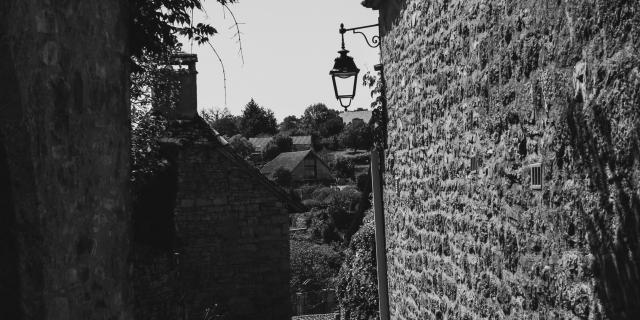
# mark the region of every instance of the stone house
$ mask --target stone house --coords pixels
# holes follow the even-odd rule
[[[161,152],[169,164],[167,170],[156,176],[146,189],[141,191],[134,212],[134,282],[136,319],[202,319],[207,309],[214,314],[224,314],[231,319],[288,319],[290,313],[289,296],[289,213],[303,211],[304,207],[291,199],[287,193],[268,179],[234,152],[223,139],[197,115],[195,95],[180,99],[161,142]],[[180,63],[189,64],[189,70],[182,75],[192,81],[182,81],[182,94],[194,93],[196,55],[184,55]]]
[[[384,201],[391,319],[554,319],[640,319],[640,265],[635,257],[640,256],[640,233],[636,225],[640,214],[640,156],[637,148],[640,144],[640,82],[638,44],[640,37],[640,2],[613,1],[497,1],[364,0],[363,4],[380,12],[381,56],[387,90],[388,148],[385,152]]]
[[[305,151],[289,152],[282,153],[261,168],[261,173],[268,177],[272,178],[277,169],[283,168],[291,172],[293,182],[312,182],[331,181],[334,179],[327,164],[311,149]]]
[[[312,149],[313,144],[312,143],[312,136],[308,135],[304,135],[306,136],[291,136],[292,142],[292,147],[293,151],[303,151],[307,150]]]

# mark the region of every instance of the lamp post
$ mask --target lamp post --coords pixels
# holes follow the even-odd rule
[[[386,86],[382,64],[375,65],[375,70],[380,72],[382,86],[378,106],[373,112],[373,119],[376,126],[374,130],[374,148],[371,152],[371,161],[372,189],[374,204],[377,273],[378,287],[379,316],[381,320],[390,320],[389,307],[386,250],[384,211],[382,196],[382,187],[383,183],[382,174],[384,170],[384,151],[386,144],[387,115],[386,108]],[[373,48],[380,46],[380,39],[378,35],[373,36],[370,43],[366,35],[358,30],[378,26],[377,24],[346,29],[342,23],[339,30],[342,38],[342,46],[338,56],[335,60],[333,69],[329,72],[332,78],[336,98],[346,111],[355,95],[359,70],[356,66],[353,58],[348,56],[344,43],[344,33],[348,31],[361,34],[369,46]]]

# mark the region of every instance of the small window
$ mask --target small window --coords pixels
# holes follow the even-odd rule
[[[542,189],[542,164],[540,163],[535,163],[537,164],[533,164],[530,166],[531,184],[531,188],[535,190],[539,190]]]

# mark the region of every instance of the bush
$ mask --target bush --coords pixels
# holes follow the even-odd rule
[[[362,153],[349,157],[349,159],[353,161],[355,165],[368,165],[370,161],[370,154],[366,153]]]
[[[230,146],[237,154],[246,159],[250,155],[255,151],[253,145],[245,138],[241,134],[237,134],[232,137],[228,141]]]
[[[358,190],[365,193],[370,192],[371,188],[371,176],[369,172],[365,173],[367,174],[361,174],[356,177],[356,185]]]
[[[313,215],[311,221],[311,223],[308,230],[310,234],[310,238],[314,240],[322,243],[329,244],[338,242],[342,242],[343,238],[340,233],[336,226],[333,216],[330,212],[328,208],[323,209],[316,209],[312,211]]]
[[[308,185],[303,185],[297,188],[298,193],[299,191],[300,196],[303,200],[312,198],[313,192],[318,189],[323,187],[325,186],[319,184],[315,185],[311,185],[307,184]]]
[[[342,258],[339,252],[336,252],[331,246],[325,245],[320,245],[306,241],[296,240],[291,240],[290,243],[290,284],[291,292],[295,292],[315,290],[334,287],[334,277],[336,276],[342,262]]]
[[[375,245],[375,227],[371,212],[366,217],[366,223],[354,234],[346,254],[344,261],[336,279],[336,290],[339,306],[344,310],[348,311],[353,319],[377,319],[378,315],[378,302],[377,279]]]
[[[331,150],[340,150],[344,148],[341,143],[340,137],[337,135],[333,135],[325,138],[322,138],[321,142],[323,147],[328,149]]]
[[[315,200],[316,199],[305,199],[307,200],[303,200],[302,203],[305,207],[310,209],[315,208],[321,208],[325,207],[325,204],[323,202]]]
[[[334,206],[342,208],[344,210],[353,210],[355,205],[357,204],[361,196],[361,193],[353,187],[347,187],[341,190],[337,188],[331,187],[324,187],[315,190],[312,195],[313,199],[314,199],[328,206]]]
[[[336,175],[340,178],[352,178],[354,174],[355,170],[355,166],[353,161],[352,160],[347,158],[341,157],[342,158],[338,158],[335,164],[334,169],[336,173]]]

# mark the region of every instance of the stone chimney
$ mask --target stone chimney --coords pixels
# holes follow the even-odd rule
[[[176,77],[180,84],[180,88],[174,110],[170,111],[168,110],[167,106],[160,105],[159,108],[169,119],[180,120],[189,120],[195,118],[197,115],[197,87],[196,82],[197,78],[196,63],[198,60],[196,54],[178,53],[171,57],[170,63],[174,70]]]

